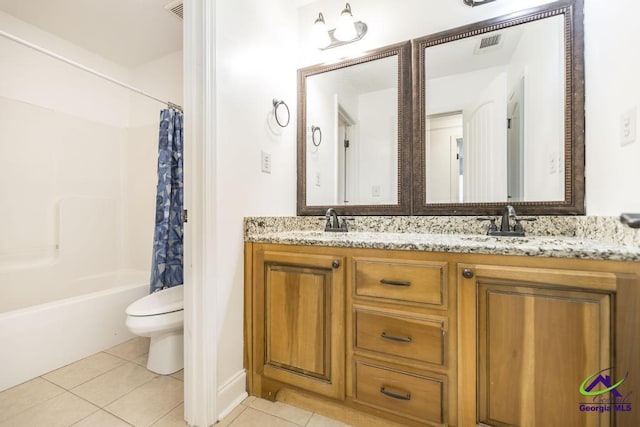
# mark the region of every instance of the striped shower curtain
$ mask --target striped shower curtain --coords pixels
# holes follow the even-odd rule
[[[183,113],[173,109],[161,110],[160,121],[158,160],[158,179],[156,201],[155,226],[152,265],[150,285],[150,292],[178,285],[183,283],[183,157]]]

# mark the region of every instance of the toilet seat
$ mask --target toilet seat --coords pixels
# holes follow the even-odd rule
[[[179,285],[161,291],[155,292],[140,299],[134,302],[127,307],[126,312],[128,316],[142,317],[147,316],[153,316],[180,311],[184,310],[184,298],[183,285]]]

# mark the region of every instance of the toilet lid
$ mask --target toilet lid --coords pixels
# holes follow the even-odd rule
[[[167,289],[156,292],[141,298],[129,305],[126,310],[126,314],[132,316],[147,316],[163,314],[183,310],[184,306],[184,302],[183,285],[179,285]]]

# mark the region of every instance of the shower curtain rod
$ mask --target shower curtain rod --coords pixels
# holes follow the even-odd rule
[[[166,101],[127,84],[74,61],[57,54],[4,31],[0,29],[0,36],[1,36],[30,48],[46,55],[59,60],[84,71],[111,82],[115,84],[166,105],[170,108],[176,109],[182,112],[182,107],[176,104]]]

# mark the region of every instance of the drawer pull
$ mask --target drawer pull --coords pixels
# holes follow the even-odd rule
[[[382,338],[394,341],[409,343],[413,341],[411,337],[401,337],[390,335],[389,336],[386,332],[382,332],[381,335]]]
[[[408,393],[403,395],[394,393],[386,390],[384,386],[383,385],[380,389],[380,393],[392,398],[402,400],[411,400],[411,393]]]
[[[382,284],[396,286],[410,287],[411,283],[407,281],[398,281],[383,279],[381,279],[380,282]]]

